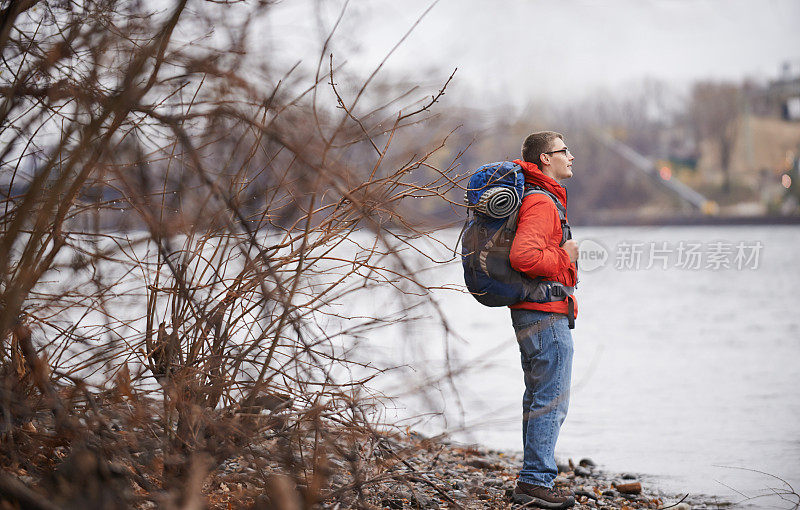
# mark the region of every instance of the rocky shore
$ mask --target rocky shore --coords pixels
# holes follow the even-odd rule
[[[315,491],[322,498],[313,504],[314,508],[337,510],[348,508],[377,509],[497,509],[524,508],[511,502],[511,495],[522,460],[520,453],[496,451],[473,445],[454,444],[444,440],[430,439],[411,433],[406,435],[382,436],[371,451],[373,464],[356,466],[357,459],[329,456],[325,487]],[[571,489],[575,493],[576,509],[637,509],[641,508],[687,510],[725,507],[729,503],[691,495],[665,493],[636,474],[608,472],[600,469],[592,459],[568,460],[559,465],[557,485]],[[257,449],[248,454],[228,460],[216,470],[205,489],[212,507],[237,509],[240,505],[258,509],[277,508],[290,510],[309,506],[307,502],[296,496],[305,492],[303,487],[292,483],[289,478],[273,477],[269,486],[271,498],[247,485],[248,476],[269,467],[268,456],[259,456]]]

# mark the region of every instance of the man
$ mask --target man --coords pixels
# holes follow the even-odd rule
[[[525,385],[523,401],[523,440],[524,462],[513,497],[515,502],[543,508],[561,509],[574,506],[574,495],[552,487],[557,471],[554,453],[559,431],[567,413],[572,364],[573,346],[570,328],[577,312],[574,297],[570,295],[566,300],[543,303],[521,302],[511,306],[511,314],[520,349]],[[570,239],[562,243],[562,224],[556,204],[548,194],[536,193],[525,197],[520,208],[516,235],[510,253],[511,267],[533,278],[542,277],[548,281],[558,281],[569,288],[577,284],[578,243]],[[554,195],[566,210],[567,192],[560,182],[571,177],[573,157],[559,133],[547,131],[530,134],[522,145],[522,160],[514,161],[523,168],[527,187],[537,187]]]

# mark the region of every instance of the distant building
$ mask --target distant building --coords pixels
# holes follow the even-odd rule
[[[783,64],[780,78],[770,83],[766,92],[766,96],[779,112],[782,119],[787,121],[800,122],[800,62],[788,62]]]
[[[800,62],[784,64],[779,78],[764,86],[744,85],[741,111],[733,126],[735,131],[730,153],[729,171],[733,184],[756,192],[762,202],[780,195],[786,181],[783,175],[791,173],[800,155]],[[706,182],[718,184],[722,183],[720,147],[711,140],[703,140],[700,144],[700,156],[697,167]]]
[[[800,122],[794,122],[776,118],[747,116],[740,119],[733,149],[730,169],[733,176],[740,182],[754,189],[760,188],[764,184],[763,180],[773,181],[775,186],[779,185],[782,174],[791,169],[798,156],[798,149],[800,149]]]

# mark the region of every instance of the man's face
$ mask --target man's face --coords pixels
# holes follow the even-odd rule
[[[556,138],[551,149],[545,153],[542,154],[541,159],[543,164],[542,172],[558,181],[573,177],[572,168],[572,162],[575,158],[569,151],[564,141],[560,138]]]

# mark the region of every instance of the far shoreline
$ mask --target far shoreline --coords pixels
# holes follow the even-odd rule
[[[652,217],[644,217],[610,218],[606,219],[596,218],[589,220],[579,219],[572,223],[574,228],[585,227],[605,227],[676,226],[767,226],[800,225],[800,216],[728,216],[724,217],[716,216],[669,216],[660,218]]]

